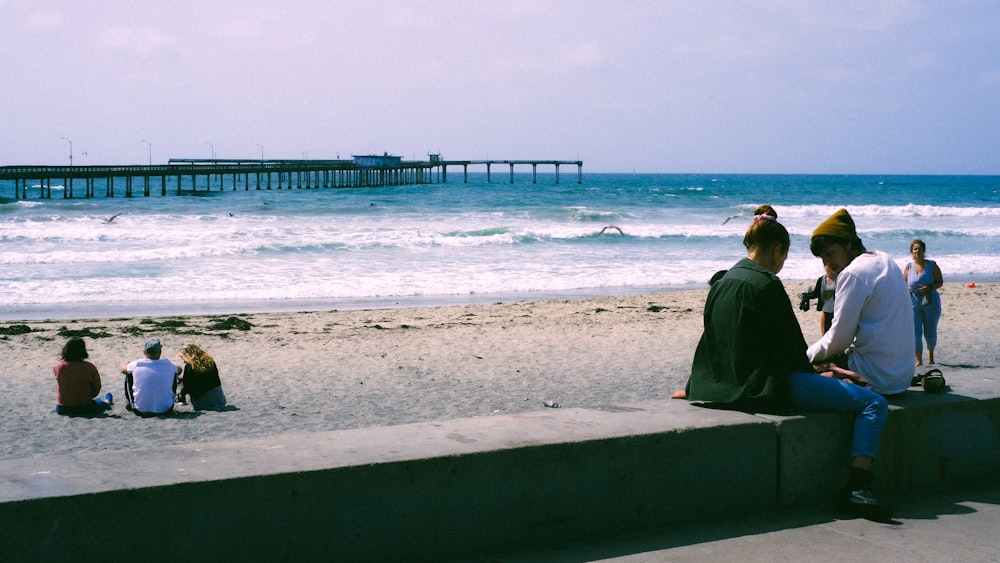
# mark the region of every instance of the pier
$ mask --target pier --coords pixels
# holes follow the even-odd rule
[[[485,165],[487,173],[487,183],[491,183],[491,169],[493,165],[509,165],[509,183],[514,184],[514,165],[532,165],[532,183],[537,183],[537,165],[553,165],[555,169],[555,183],[560,184],[560,165],[577,165],[577,183],[582,185],[582,161],[569,161],[549,160],[545,161],[535,160],[451,160],[449,161],[440,161],[442,182],[447,183],[447,166],[463,166],[464,182],[468,183],[468,166],[473,165]]]
[[[285,160],[171,159],[164,165],[62,166],[0,166],[0,181],[14,182],[14,199],[29,199],[29,188],[38,187],[40,200],[52,198],[53,185],[62,186],[62,197],[66,199],[78,197],[117,196],[132,197],[140,193],[147,197],[155,193],[165,196],[172,192],[179,194],[202,191],[342,188],[375,187],[447,183],[447,167],[462,166],[464,183],[468,182],[469,166],[486,166],[487,182],[492,182],[492,166],[507,166],[509,171],[509,183],[513,184],[515,166],[531,165],[532,183],[537,183],[538,165],[555,166],[555,183],[560,183],[560,165],[573,165],[577,166],[577,184],[582,183],[582,161],[538,160],[444,160],[432,153],[427,161],[404,161],[401,157],[386,154],[355,156],[351,159],[321,160]]]

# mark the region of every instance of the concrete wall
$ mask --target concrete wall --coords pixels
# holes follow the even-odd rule
[[[613,407],[549,409],[537,413],[169,447],[146,450],[0,460],[0,538],[5,560],[107,560],[111,554],[153,559],[216,560],[434,561],[663,527],[698,519],[730,517],[828,501],[845,481],[852,418],[827,413],[775,418],[699,408],[679,400]],[[993,388],[964,394],[949,376],[953,392],[941,396],[912,391],[894,402],[876,466],[877,486],[892,494],[937,484],[995,475],[1000,467],[1000,400]],[[969,377],[1000,376],[1000,371],[967,370]]]
[[[875,465],[876,489],[889,497],[923,488],[1000,475],[1000,398],[979,398],[954,393],[934,395],[917,390],[890,400],[890,416],[882,436],[878,458]],[[845,482],[847,473],[843,455],[850,451],[852,417],[845,415],[818,412],[796,417],[771,417],[780,438],[778,469],[779,507],[791,507],[815,504],[830,499]]]

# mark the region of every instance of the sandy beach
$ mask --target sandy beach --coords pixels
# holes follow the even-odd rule
[[[89,450],[115,450],[279,434],[520,413],[548,408],[542,401],[553,401],[563,407],[593,407],[665,399],[685,382],[699,333],[707,288],[630,296],[531,301],[423,308],[169,317],[0,322],[4,388],[0,459]],[[232,409],[226,412],[196,412],[184,404],[170,417],[141,419],[123,409],[121,364],[140,357],[142,342],[153,335],[163,340],[164,355],[179,362],[178,349],[187,342],[199,344],[216,358]],[[983,284],[973,288],[954,281],[941,289],[944,308],[936,356],[946,376],[948,366],[1000,366],[996,336],[1000,331],[1000,284]],[[56,384],[51,370],[67,337],[84,335],[92,361],[101,372],[104,389],[115,394],[116,404],[110,416],[90,419],[57,416],[54,412]],[[796,311],[808,343],[819,337],[817,311]],[[810,282],[786,282],[794,306]]]

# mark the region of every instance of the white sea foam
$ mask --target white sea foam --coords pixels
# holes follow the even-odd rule
[[[760,194],[768,194],[793,237],[791,253],[781,274],[784,280],[814,280],[822,268],[808,250],[808,239],[815,226],[841,206],[814,203],[830,200],[831,184],[846,203],[867,246],[887,251],[903,264],[911,238],[927,239],[931,257],[938,260],[947,278],[1000,278],[1000,202],[995,192],[955,181],[951,192],[923,189],[917,180],[883,187],[878,197],[869,194],[875,182],[855,178],[847,190],[833,177],[733,177],[705,178],[623,175],[581,186],[432,186],[358,190],[213,193],[211,197],[151,197],[35,200],[0,203],[0,318],[12,318],[28,308],[94,311],[139,310],[153,297],[166,308],[199,310],[199,303],[324,303],[407,296],[531,295],[606,288],[704,287],[711,274],[746,256],[741,242]],[[625,236],[613,230],[599,236],[602,226],[620,226]],[[980,195],[961,200],[974,187]]]

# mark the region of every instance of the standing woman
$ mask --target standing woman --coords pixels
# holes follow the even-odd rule
[[[57,383],[56,412],[61,415],[91,415],[100,414],[112,408],[112,395],[108,392],[103,399],[97,397],[102,385],[100,375],[95,365],[87,360],[89,356],[85,343],[80,337],[71,337],[62,348],[61,359],[53,368]]]
[[[806,343],[784,286],[778,276],[788,256],[790,237],[771,205],[757,207],[754,220],[743,240],[749,256],[738,262],[710,289],[704,311],[704,330],[695,352],[691,373],[685,389],[674,394],[672,398],[683,398],[717,408],[754,412],[783,414],[793,409],[822,410],[854,414],[850,477],[847,485],[837,499],[837,506],[881,518],[887,518],[892,509],[872,494],[872,465],[888,413],[888,403],[882,396],[866,388],[863,378],[845,370],[833,371],[834,377],[818,374],[808,360]]]
[[[929,365],[935,363],[934,353],[937,339],[937,327],[942,311],[940,296],[937,290],[943,285],[943,276],[936,262],[925,258],[926,246],[923,240],[916,239],[911,242],[910,250],[913,261],[906,266],[903,273],[908,285],[913,306],[915,331],[915,365],[922,366],[923,339],[926,339]]]
[[[198,346],[194,344],[187,344],[179,351],[184,364],[181,386],[178,392],[178,399],[183,403],[185,395],[190,396],[192,405],[197,410],[207,410],[220,411],[226,408],[226,398],[221,386],[218,369],[214,359]]]

